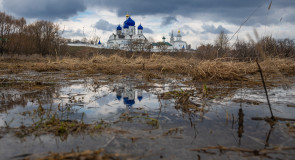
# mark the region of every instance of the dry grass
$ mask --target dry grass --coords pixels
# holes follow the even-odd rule
[[[41,160],[63,160],[67,159],[84,160],[89,160],[87,159],[96,160],[110,160],[129,159],[133,159],[129,156],[125,154],[120,154],[116,153],[112,154],[108,153],[103,149],[93,151],[87,150],[81,152],[77,152],[59,153],[50,153],[50,154],[46,156],[41,158],[36,155],[35,156],[39,158],[36,159]],[[26,157],[23,159],[34,159],[34,155],[32,156]]]
[[[6,73],[14,73],[17,71],[31,70],[40,72],[55,71],[83,71],[84,74],[90,74],[99,73],[120,75],[135,74],[142,74],[146,79],[159,78],[163,75],[179,74],[190,77],[196,80],[247,80],[253,75],[257,73],[257,66],[255,62],[237,62],[223,59],[209,60],[202,60],[191,58],[184,58],[153,54],[147,58],[140,57],[132,58],[125,58],[115,54],[110,56],[96,55],[89,59],[69,58],[54,59],[46,58],[35,58],[31,61],[27,59],[24,60],[20,58],[18,59],[14,58],[13,60],[4,57],[0,58],[0,69],[10,71]],[[260,63],[266,77],[286,74],[290,75],[294,75],[295,71],[295,61],[291,59],[285,59],[269,58]]]
[[[287,128],[290,135],[294,137],[295,137],[295,123],[291,123],[290,122],[286,123]]]

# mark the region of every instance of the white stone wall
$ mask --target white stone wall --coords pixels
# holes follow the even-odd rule
[[[173,46],[173,48],[179,50],[183,49],[183,45],[185,50],[186,48],[187,50],[187,46],[186,42],[182,41],[176,41],[172,44]]]

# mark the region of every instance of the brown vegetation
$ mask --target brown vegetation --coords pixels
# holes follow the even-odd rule
[[[61,55],[65,53],[66,49],[66,44],[64,39],[60,37],[59,33],[59,29],[58,25],[48,21],[37,21],[31,24],[26,24],[26,20],[23,18],[17,19],[2,12],[0,12],[0,55],[7,54],[7,55],[11,54],[26,55],[39,54],[43,56],[48,55]]]
[[[231,80],[246,81],[252,78],[250,75],[255,75],[257,71],[257,65],[252,61],[259,60],[267,78],[275,75],[294,74],[295,66],[294,60],[295,54],[295,46],[293,41],[288,39],[278,41],[270,37],[264,37],[260,39],[256,32],[257,43],[250,38],[250,42],[238,41],[231,46],[229,44],[229,39],[225,33],[221,32],[216,39],[214,45],[208,44],[199,46],[196,51],[184,52],[164,52],[158,53],[144,52],[142,46],[138,52],[129,52],[120,50],[100,49],[85,47],[71,47],[67,46],[64,39],[60,37],[58,25],[47,21],[38,21],[32,24],[27,24],[24,18],[18,19],[1,12],[0,15],[0,52],[2,55],[0,58],[0,67],[1,71],[0,74],[15,73],[21,72],[25,70],[29,70],[41,72],[50,71],[81,71],[85,74],[99,73],[110,74],[142,74],[145,79],[149,79],[161,78],[162,75],[182,75],[190,77],[195,80]]]
[[[262,60],[269,58],[288,58],[295,59],[295,44],[293,40],[288,39],[280,40],[275,40],[272,36],[268,36],[261,38],[257,37],[257,42],[250,38],[249,42],[241,40],[237,40],[230,48],[227,35],[222,32],[217,37],[214,45],[210,44],[203,44],[197,48],[196,55],[198,58],[212,60],[218,58],[229,58],[234,59],[240,61],[249,61],[257,59]],[[259,33],[254,32],[257,34]]]
[[[191,77],[195,80],[241,80],[248,81],[253,75],[257,74],[257,66],[255,62],[242,62],[224,59],[206,60],[201,60],[193,58],[183,58],[157,54],[153,54],[149,57],[145,58],[141,56],[133,58],[127,58],[115,54],[108,56],[97,54],[88,59],[70,58],[64,58],[54,59],[37,57],[30,60],[24,59],[6,58],[4,57],[0,58],[0,70],[6,70],[6,73],[15,73],[14,70],[18,70],[20,72],[27,70],[40,72],[51,71],[81,71],[85,74],[91,74],[98,73],[122,75],[142,74],[147,79],[159,78],[165,75],[181,75]],[[295,71],[295,60],[284,58],[268,58],[261,62],[261,66],[266,78],[276,76],[278,75],[284,77],[283,74],[294,75]]]

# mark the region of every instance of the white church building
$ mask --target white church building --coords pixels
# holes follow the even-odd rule
[[[188,44],[186,42],[182,40],[182,36],[180,30],[178,30],[178,33],[175,40],[173,33],[173,32],[171,33],[170,42],[166,42],[166,39],[163,35],[162,42],[152,43],[152,50],[153,52],[168,51],[169,52],[173,51],[186,50],[190,49],[190,45],[186,45]]]
[[[135,21],[131,19],[130,15],[128,14],[126,15],[126,19],[121,27],[121,25],[118,25],[116,29],[116,34],[113,33],[109,38],[109,39],[107,42],[107,48],[113,49],[132,50],[135,46],[135,44],[137,48],[138,46],[143,48],[144,44],[147,42],[147,38],[143,35],[143,26],[140,24],[137,28],[137,34],[136,31]]]

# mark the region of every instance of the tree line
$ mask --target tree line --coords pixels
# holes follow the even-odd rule
[[[227,57],[234,58],[238,60],[243,61],[258,59],[262,60],[267,57],[290,58],[295,58],[295,44],[293,40],[287,38],[282,40],[277,40],[270,36],[266,36],[259,39],[258,34],[255,30],[256,40],[255,42],[250,36],[248,41],[240,40],[236,40],[236,42],[230,45],[228,36],[222,31],[216,38],[213,44],[201,44],[197,49],[196,53],[199,58],[206,59],[210,59],[223,58]]]
[[[62,56],[69,52],[68,51],[67,40],[61,37],[61,33],[58,25],[48,21],[40,20],[30,24],[28,24],[24,18],[16,18],[0,11],[0,55],[7,54],[13,54],[26,55],[39,54],[43,56]],[[194,51],[190,51],[195,57],[203,59],[212,59],[228,57],[242,61],[254,59],[263,59],[266,57],[295,58],[295,47],[294,40],[289,39],[277,40],[270,36],[259,38],[257,33],[255,32],[256,37],[256,41],[255,41],[249,37],[249,41],[236,40],[236,42],[230,45],[228,36],[222,31],[216,38],[213,44],[202,44]],[[134,41],[127,45],[129,50],[138,52],[151,51],[152,41]],[[179,52],[183,53],[183,51],[174,51]]]
[[[52,55],[62,55],[66,53],[66,49],[67,47],[65,39],[60,36],[59,29],[58,25],[54,24],[53,22],[41,20],[35,22],[31,24],[27,24],[26,20],[23,18],[16,18],[7,14],[3,12],[0,12],[0,55],[7,54],[17,54],[24,55],[39,54],[43,56]]]

